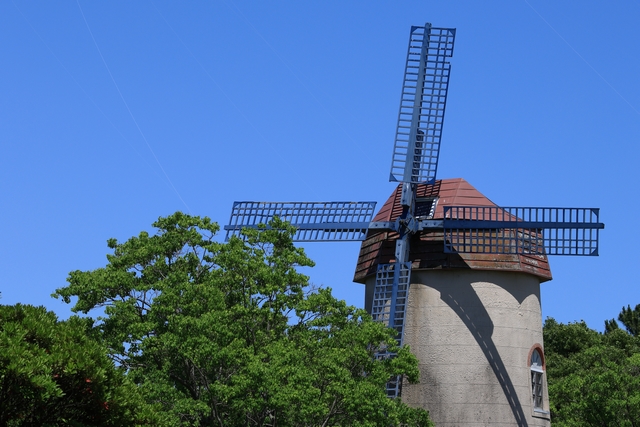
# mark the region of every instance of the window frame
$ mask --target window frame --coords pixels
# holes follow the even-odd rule
[[[541,344],[536,344],[531,349],[529,353],[527,363],[530,382],[530,394],[533,416],[548,419],[550,418],[550,413],[547,407],[548,405],[546,397],[546,385],[545,376],[546,368],[543,350]]]

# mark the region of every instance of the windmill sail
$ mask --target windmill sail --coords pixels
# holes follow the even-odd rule
[[[233,235],[239,235],[243,228],[258,228],[260,224],[267,224],[275,217],[288,222],[297,228],[293,241],[360,241],[365,239],[377,202],[246,202],[234,202],[229,224],[223,228],[227,231],[227,240]]]
[[[411,266],[410,262],[395,264],[380,264],[377,269],[371,313],[373,320],[384,323],[389,327],[395,329],[398,334],[396,338],[398,345],[402,346],[403,342],[406,309],[408,302],[408,296],[410,280]],[[387,396],[394,398],[399,396],[401,391],[402,380],[401,376],[394,376],[388,382],[386,386]],[[389,352],[384,349],[380,349],[375,357],[382,358],[392,357],[396,355]],[[399,279],[395,278],[398,265],[400,266],[398,273]]]
[[[604,228],[604,224],[599,222],[599,208],[539,208],[525,207],[449,206],[444,208],[445,253],[507,253],[537,255],[553,255],[598,256],[599,230]]]
[[[445,59],[452,56],[455,37],[455,29],[445,28],[436,28],[427,23],[424,27],[412,26],[406,64],[390,176],[390,181],[396,181],[416,183],[431,183],[435,181],[450,73],[450,63]]]

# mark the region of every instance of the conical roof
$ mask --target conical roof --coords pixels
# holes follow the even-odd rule
[[[491,254],[480,253],[468,254],[444,254],[444,235],[442,231],[424,230],[412,236],[410,244],[411,252],[412,270],[431,269],[461,269],[498,270],[520,272],[525,272],[539,277],[542,282],[552,279],[547,257],[543,255]],[[465,180],[461,178],[454,179],[439,180],[433,185],[418,185],[416,196],[416,200],[435,199],[436,203],[432,219],[444,219],[444,206],[497,206]],[[362,244],[355,273],[354,281],[364,283],[367,277],[375,274],[378,265],[395,262],[395,243],[399,233],[385,230],[370,230],[366,240]],[[375,216],[374,221],[394,221],[402,214],[401,197],[401,185],[399,185]]]

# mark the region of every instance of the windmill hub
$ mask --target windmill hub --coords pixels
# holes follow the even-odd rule
[[[411,234],[416,233],[419,229],[419,224],[417,220],[411,215],[406,215],[405,217],[401,217],[396,220],[396,225],[395,229],[399,231],[401,235],[407,234]]]

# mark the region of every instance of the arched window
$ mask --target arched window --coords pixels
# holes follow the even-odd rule
[[[532,394],[534,409],[543,410],[543,376],[544,372],[542,358],[541,354],[539,349],[534,349],[531,355],[530,364]]]

